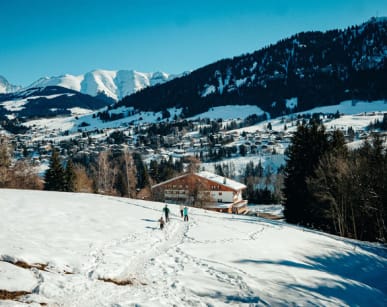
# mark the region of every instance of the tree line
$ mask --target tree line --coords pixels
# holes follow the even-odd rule
[[[151,185],[170,179],[186,171],[197,171],[200,161],[193,157],[185,157],[181,159],[171,159],[151,160],[148,167],[143,161],[141,154],[135,151],[123,150],[105,150],[96,155],[91,155],[87,153],[81,154],[64,159],[57,148],[52,147],[48,168],[44,171],[44,176],[40,177],[32,160],[27,158],[16,160],[12,159],[13,147],[6,137],[0,137],[0,188],[41,189],[54,191],[95,193],[134,198],[151,198]]]
[[[116,151],[107,150],[99,153],[97,157],[88,157],[83,160],[81,156],[74,160],[62,161],[58,152],[54,150],[51,157],[49,167],[45,174],[45,182],[44,189],[49,190],[75,192],[89,192],[135,198],[151,198],[151,191],[150,187],[154,184],[167,180],[180,174],[186,170],[196,171],[199,161],[192,157],[188,157],[181,159],[171,159],[151,160],[148,167],[143,161],[142,156],[137,152],[132,152],[127,150],[121,151]]]
[[[299,125],[293,137],[292,142],[287,151],[283,193],[284,199],[284,215],[288,222],[314,228],[342,236],[362,240],[386,242],[387,236],[387,151],[379,134],[373,134],[371,139],[366,141],[358,148],[350,151],[345,144],[344,136],[340,131],[326,132],[324,126],[313,121],[307,124]]]

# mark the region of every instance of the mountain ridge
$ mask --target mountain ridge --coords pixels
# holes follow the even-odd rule
[[[4,76],[0,75],[0,94],[5,94],[15,92],[22,89],[22,87],[20,86],[14,85],[10,83],[9,82]]]
[[[59,86],[78,91],[91,96],[95,96],[102,94],[114,100],[119,100],[126,96],[134,93],[146,87],[165,82],[179,76],[165,73],[166,72],[148,72],[150,73],[139,72],[135,70],[110,70],[96,69],[84,74],[78,75],[65,74],[65,75],[50,77],[42,77],[25,88],[53,86]]]
[[[48,86],[46,87],[39,87],[20,90],[16,92],[5,94],[0,94],[0,120],[11,120],[16,119],[19,121],[41,118],[49,118],[59,116],[69,116],[73,114],[75,110],[82,110],[85,114],[104,107],[112,103],[112,101],[100,96],[93,97],[89,95],[81,93],[77,91],[58,86]]]
[[[158,71],[154,72],[141,72],[134,70],[114,70],[94,69],[94,70],[78,75],[67,74],[56,76],[47,77],[42,77],[25,87],[10,84],[5,77],[0,76],[0,94],[7,94],[29,89],[34,88],[42,88],[50,86],[58,86],[77,91],[83,94],[94,96],[103,95],[116,101],[121,99],[126,96],[134,93],[147,87],[166,82],[187,73],[179,74],[170,74]]]
[[[189,117],[206,111],[212,107],[224,105],[255,105],[274,116],[309,109],[319,106],[336,104],[342,101],[351,99],[374,100],[387,98],[387,90],[385,86],[387,78],[387,18],[372,18],[361,25],[351,26],[343,30],[336,29],[323,32],[313,31],[298,33],[254,52],[215,62],[193,71],[189,75],[178,78],[167,83],[148,88],[124,98],[112,108],[131,107],[143,111],[160,111],[171,107],[182,108],[184,116]],[[292,99],[297,102],[290,111],[288,101]]]

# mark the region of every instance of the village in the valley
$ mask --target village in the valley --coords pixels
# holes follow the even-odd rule
[[[17,159],[28,158],[42,177],[48,167],[53,148],[58,151],[63,162],[70,159],[76,162],[87,164],[96,159],[102,151],[114,154],[138,152],[148,171],[152,171],[151,161],[182,161],[182,170],[172,178],[152,182],[150,192],[142,192],[137,189],[138,194],[130,196],[145,199],[151,199],[176,204],[181,203],[222,212],[242,214],[259,214],[251,210],[254,200],[249,200],[245,183],[247,183],[245,169],[249,163],[253,166],[258,165],[262,170],[259,181],[254,181],[254,189],[266,189],[275,196],[281,193],[281,174],[285,160],[285,151],[298,124],[317,117],[328,130],[338,129],[342,131],[348,144],[355,146],[359,141],[367,139],[372,131],[372,124],[383,119],[383,112],[362,112],[351,116],[337,113],[307,113],[285,116],[276,119],[259,121],[257,115],[253,114],[241,119],[179,119],[150,122],[129,122],[116,129],[107,127],[93,129],[83,122],[65,131],[59,124],[49,125],[43,120],[37,124],[30,124],[26,134],[8,135],[9,140],[13,147],[13,157]],[[195,160],[196,166],[195,173],[188,169],[191,158]],[[283,215],[262,214],[266,217],[277,219]]]

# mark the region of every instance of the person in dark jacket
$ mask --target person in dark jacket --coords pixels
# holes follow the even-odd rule
[[[163,209],[163,211],[165,215],[165,222],[169,222],[169,213],[170,211],[166,203],[165,206]]]
[[[184,207],[185,206],[181,205],[179,207],[181,215],[181,217],[182,219],[184,215],[183,214]]]

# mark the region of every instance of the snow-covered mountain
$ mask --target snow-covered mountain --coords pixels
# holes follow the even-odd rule
[[[132,70],[94,70],[78,76],[68,74],[60,76],[41,78],[30,85],[26,88],[31,88],[51,86],[59,86],[74,90],[88,95],[95,96],[102,94],[117,101],[128,95],[132,94],[144,88],[158,84],[160,84],[173,79],[180,75],[172,75],[162,72],[155,72],[145,73]]]
[[[14,300],[0,300],[0,305],[19,306],[26,304],[56,306],[387,306],[386,274],[387,270],[387,249],[379,245],[342,238],[278,222],[248,216],[217,213],[194,208],[189,209],[189,223],[181,220],[177,205],[170,205],[171,221],[160,231],[157,221],[162,214],[163,203],[101,195],[1,189],[0,212],[2,219],[0,226],[0,289],[2,293],[19,294]]]
[[[89,113],[93,111],[109,105],[112,101],[98,97],[92,97],[74,90],[57,86],[49,86],[45,87],[38,87],[20,90],[16,92],[4,94],[0,94],[0,120],[9,119],[27,120],[33,118],[51,118],[57,116],[68,116],[81,113]]]
[[[251,53],[221,60],[193,71],[187,76],[176,79],[156,87],[151,87],[126,97],[116,104],[117,109],[123,106],[146,111],[160,111],[175,107],[182,108],[184,116],[188,117],[205,112],[212,107],[228,105],[255,105],[272,116],[278,116],[292,112],[306,110],[321,106],[337,104],[345,100],[374,100],[387,99],[387,18],[373,18],[362,24],[341,30],[337,29],[324,32],[311,31],[298,33],[288,38],[283,39],[276,43]]]
[[[7,79],[0,75],[0,94],[7,93],[12,93],[17,91],[21,89],[21,86],[18,86],[10,84]]]

